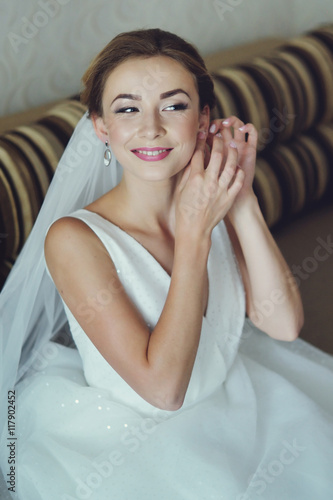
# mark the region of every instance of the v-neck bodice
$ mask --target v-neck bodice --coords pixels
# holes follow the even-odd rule
[[[133,240],[133,244],[136,245],[136,244],[143,248],[157,263],[161,268],[167,275],[170,280],[171,276],[159,262],[143,244],[136,238],[123,229],[118,225],[102,216],[92,211],[85,209],[81,209],[80,211],[91,213],[102,220],[106,226],[109,224],[114,228],[119,231],[122,232],[125,238],[127,237]]]
[[[171,276],[165,269],[161,264],[143,244],[119,226],[113,222],[94,212],[90,211],[86,209],[81,210],[92,214],[102,220],[106,227],[109,223],[116,231],[118,230],[122,233],[124,238],[129,238],[130,243],[132,239],[132,242],[134,246],[138,245],[140,252],[147,252],[148,256],[148,260],[151,257],[152,262],[157,264],[157,268],[160,268],[162,274],[164,272],[168,281],[170,282]],[[203,316],[204,319],[207,319],[208,314],[209,302],[209,272],[208,275],[208,298],[206,310]],[[210,267],[208,262],[208,268]]]
[[[209,292],[206,314],[203,318],[201,337],[193,370],[184,405],[189,404],[199,398],[207,396],[217,385],[223,382],[236,354],[245,318],[245,307],[244,292],[240,275],[232,248],[223,220],[212,232],[212,243],[207,266],[208,270]],[[170,285],[171,277],[150,252],[132,236],[118,226],[99,215],[85,209],[80,209],[70,215],[83,221],[92,229],[102,242],[109,254],[116,268],[120,280],[129,297],[141,313],[148,327],[152,330],[158,321],[164,306]],[[91,342],[67,307],[65,306],[72,334],[83,361],[85,375],[89,385],[107,388],[115,400],[126,401],[126,404],[149,413],[153,407],[139,396],[110,366]]]

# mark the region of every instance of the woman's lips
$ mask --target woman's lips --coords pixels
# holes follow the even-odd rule
[[[167,157],[168,155],[172,150],[172,148],[162,148],[156,147],[154,148],[143,148],[133,149],[132,152],[139,158],[145,161],[158,161],[163,159]]]

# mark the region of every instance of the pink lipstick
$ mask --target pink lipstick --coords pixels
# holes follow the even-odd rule
[[[142,147],[144,148],[140,148],[131,150],[137,157],[145,161],[158,161],[163,159],[167,157],[172,150],[172,148],[166,148],[158,147],[150,148]]]

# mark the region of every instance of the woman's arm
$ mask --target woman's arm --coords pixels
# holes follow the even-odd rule
[[[85,332],[106,360],[133,389],[147,401],[157,407],[168,410],[176,410],[182,405],[190,379],[199,343],[204,309],[204,283],[206,278],[208,254],[210,249],[212,229],[227,213],[242,185],[243,172],[237,173],[235,180],[229,185],[235,174],[237,162],[236,148],[229,148],[228,160],[221,176],[219,176],[223,154],[223,138],[216,138],[208,167],[204,169],[205,137],[198,141],[198,147],[177,188],[174,262],[169,290],[163,310],[154,330],[150,333],[141,315],[123,289],[110,256],[99,239],[83,221],[69,217],[58,220],[49,230],[45,244],[45,255],[50,272],[63,299]],[[98,298],[103,291],[104,297],[108,291],[110,299],[92,309],[89,305],[98,303]]]
[[[232,218],[226,217],[225,221],[241,271],[246,292],[247,313],[252,322],[259,328],[275,339],[289,341],[296,339],[303,325],[303,309],[299,291],[291,272],[273,238],[265,222],[255,195],[244,205],[243,210],[236,213]]]
[[[245,173],[245,181],[225,219],[226,224],[240,267],[246,292],[247,313],[252,322],[271,337],[281,340],[294,340],[298,335],[303,323],[303,309],[299,291],[291,272],[273,238],[265,222],[252,188],[255,166],[257,135],[255,128],[250,124],[245,125],[235,117],[231,117],[223,122],[219,120],[214,122],[215,128],[214,132],[221,128],[225,145],[232,141],[236,142],[239,158],[239,165]],[[234,130],[233,136],[231,132],[231,126]],[[244,134],[248,134],[247,141]]]
[[[61,296],[87,335],[106,360],[130,386],[148,402],[161,409],[174,410],[181,406],[191,374],[200,337],[203,312],[203,285],[210,245],[208,237],[198,232],[194,235],[184,234],[177,244],[175,251],[173,269],[168,295],[159,320],[151,333],[141,315],[124,290],[110,256],[97,236],[82,220],[66,217],[53,224],[48,233],[45,244],[45,255],[50,272]]]

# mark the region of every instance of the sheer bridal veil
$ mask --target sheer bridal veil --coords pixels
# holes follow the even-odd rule
[[[60,297],[46,270],[43,247],[46,233],[50,225],[57,219],[87,205],[117,185],[121,178],[122,168],[113,155],[110,167],[104,167],[104,144],[97,138],[91,121],[86,113],[79,122],[61,158],[39,214],[31,233],[10,274],[0,295],[0,336],[1,358],[0,362],[1,376],[1,450],[6,449],[7,433],[7,401],[8,391],[14,390],[15,385],[29,370],[44,345],[63,328],[67,321]]]

